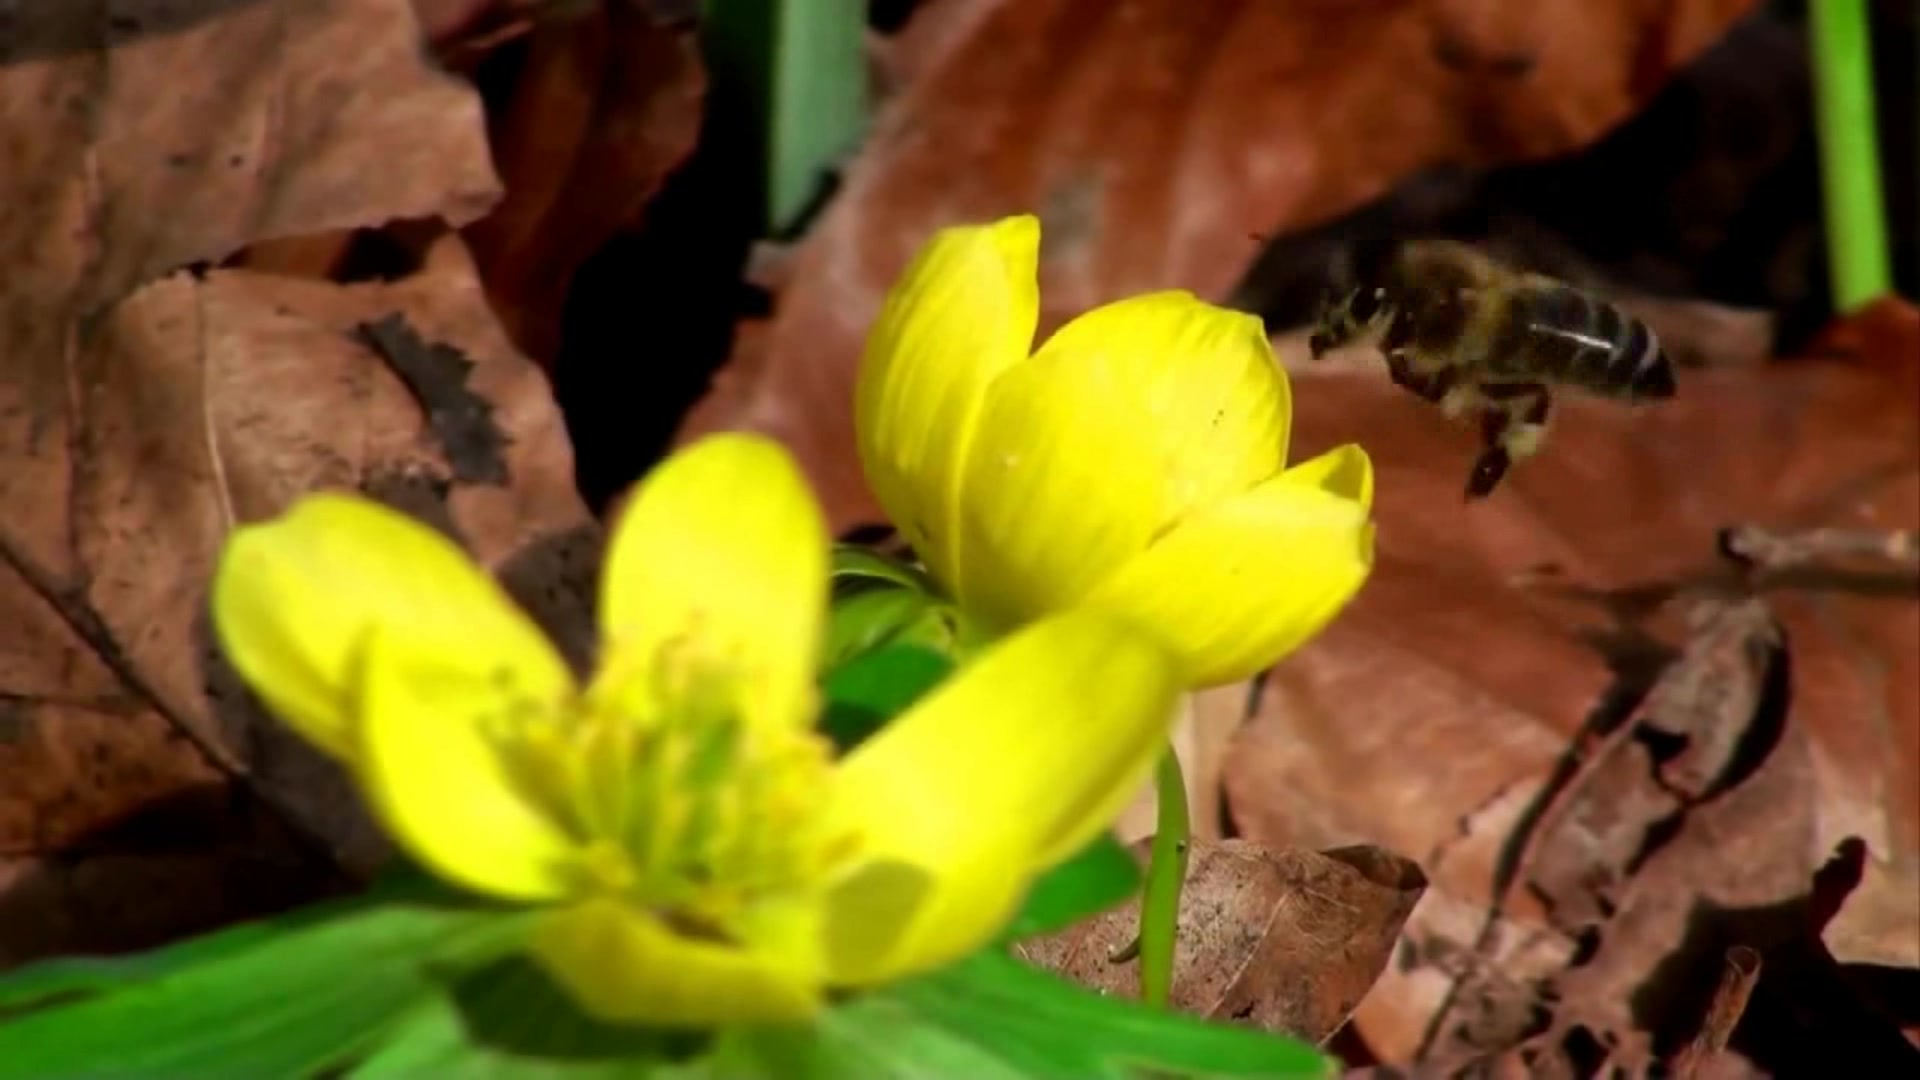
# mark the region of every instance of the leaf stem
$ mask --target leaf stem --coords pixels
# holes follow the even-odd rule
[[[1170,744],[1156,769],[1157,827],[1151,845],[1147,875],[1143,890],[1140,932],[1140,970],[1142,999],[1151,1006],[1165,1007],[1169,1000],[1176,941],[1180,896],[1187,866],[1190,826],[1184,778],[1179,758]]]
[[[1891,290],[1891,276],[1876,138],[1875,107],[1867,0],[1817,0],[1809,5],[1815,97],[1832,298],[1836,312],[1852,312]]]

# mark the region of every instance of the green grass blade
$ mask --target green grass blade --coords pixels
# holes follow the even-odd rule
[[[868,94],[865,52],[866,6],[858,0],[707,0],[704,37],[717,99],[743,108],[755,130],[762,169],[765,227],[776,234],[787,231],[818,198],[829,170],[855,146],[867,127]]]
[[[1879,161],[1867,0],[1817,0],[1809,6],[1825,220],[1834,308],[1843,314],[1857,309],[1891,291],[1891,273]]]

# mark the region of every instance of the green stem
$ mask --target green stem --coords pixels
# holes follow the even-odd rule
[[[1815,95],[1832,296],[1836,312],[1848,313],[1891,291],[1891,277],[1876,139],[1875,110],[1867,0],[1813,0],[1810,6]]]
[[[1170,745],[1156,769],[1157,827],[1151,844],[1149,864],[1143,891],[1139,944],[1142,999],[1151,1006],[1164,1007],[1169,999],[1176,940],[1180,895],[1186,871],[1190,829],[1184,777],[1177,754]]]

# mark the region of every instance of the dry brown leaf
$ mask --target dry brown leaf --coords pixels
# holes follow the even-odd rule
[[[850,446],[851,377],[863,336],[894,276],[936,227],[1036,210],[1045,221],[1042,330],[1073,313],[1132,292],[1180,286],[1210,298],[1224,297],[1259,253],[1259,236],[1309,225],[1357,206],[1416,169],[1439,162],[1490,164],[1563,152],[1589,142],[1650,98],[1670,71],[1704,48],[1748,5],[1748,0],[1556,2],[1527,5],[1451,0],[1352,3],[1345,0],[1150,0],[1122,5],[1078,0],[945,0],[910,21],[895,55],[910,83],[886,109],[827,212],[802,245],[758,367],[737,359],[687,425],[688,432],[743,426],[771,432],[797,448],[840,528],[875,517]]]
[[[1552,794],[1502,879],[1505,889],[1521,882],[1547,904],[1547,918],[1561,932],[1574,937],[1603,924],[1618,909],[1639,855],[1663,833],[1680,827],[1691,808],[1746,779],[1741,773],[1772,752],[1784,720],[1789,674],[1779,630],[1762,600],[1751,596],[1737,601],[1701,601],[1689,615],[1694,624],[1684,649],[1654,685],[1635,716],[1583,749],[1577,770]],[[1810,846],[1803,841],[1776,845],[1811,859]],[[1811,872],[1811,865],[1798,868],[1797,885]]]
[[[1807,868],[1851,835],[1866,841],[1864,880],[1825,932],[1840,961],[1920,965],[1920,926],[1911,903],[1920,886],[1920,595],[1910,571],[1802,567],[1760,577],[1735,571],[1714,549],[1720,529],[1753,522],[1775,529],[1915,530],[1920,524],[1920,321],[1897,303],[1852,321],[1852,353],[1752,369],[1688,372],[1670,405],[1632,411],[1566,396],[1543,454],[1518,469],[1494,499],[1464,507],[1459,487],[1473,438],[1381,380],[1340,373],[1296,377],[1297,436],[1305,453],[1352,438],[1369,447],[1378,468],[1379,557],[1374,577],[1351,610],[1270,676],[1262,708],[1229,755],[1226,782],[1235,818],[1253,840],[1279,846],[1378,842],[1419,856],[1434,885],[1409,929],[1429,952],[1464,954],[1467,961],[1389,973],[1356,1020],[1384,1061],[1408,1061],[1454,982],[1471,978],[1523,991],[1567,967],[1580,921],[1555,929],[1533,890],[1512,894],[1504,917],[1481,939],[1492,883],[1505,880],[1555,778],[1579,767],[1567,754],[1624,719],[1656,668],[1688,640],[1671,601],[1709,590],[1756,591],[1776,613],[1791,664],[1789,735],[1764,759],[1786,787],[1741,801],[1755,816],[1726,858],[1762,848],[1779,864],[1768,885],[1747,882],[1687,843],[1666,857],[1733,889],[1804,889]],[[1646,820],[1699,779],[1667,776],[1659,786],[1621,785],[1596,794],[1593,821]],[[1622,834],[1601,832],[1590,850],[1541,851],[1559,893],[1618,869]],[[1719,770],[1727,746],[1693,736],[1669,770],[1696,754],[1702,776]],[[1491,1026],[1519,1038],[1530,1022],[1524,1009]],[[1646,781],[1649,759],[1621,772]],[[1644,950],[1627,967],[1645,974]]]
[[[1324,851],[1270,850],[1241,840],[1192,842],[1189,875],[1183,890],[1170,1001],[1176,1008],[1202,1016],[1234,1020],[1319,1043],[1339,1028],[1389,961],[1402,926],[1427,884],[1417,865],[1380,848],[1365,846]],[[1138,962],[1114,963],[1107,958],[1132,941],[1139,925],[1139,899],[1055,934],[1022,942],[1019,950],[1030,961],[1107,994],[1138,997]],[[1133,844],[1135,855],[1145,861],[1151,839]]]
[[[410,0],[425,39],[437,43],[456,36],[482,22],[503,21],[522,16],[525,9],[534,6],[539,1],[519,0]]]
[[[1577,1027],[1614,1050],[1615,1059],[1635,1069],[1693,1033],[1696,1013],[1689,967],[1672,959],[1687,942],[1699,904],[1744,908],[1786,902],[1806,888],[1816,857],[1809,844],[1812,792],[1801,733],[1782,739],[1788,668],[1777,628],[1762,601],[1750,598],[1702,601],[1692,612],[1694,625],[1685,649],[1655,683],[1636,716],[1581,752],[1577,767],[1552,779],[1524,833],[1514,837],[1499,889],[1528,888],[1548,904],[1547,922],[1568,938],[1599,942],[1598,954],[1573,958],[1568,971],[1531,988],[1539,1006],[1556,1003],[1549,1031],[1533,1040],[1556,1047]],[[1468,971],[1440,1015],[1430,1022],[1425,1059],[1450,1063],[1507,1051],[1531,1030],[1479,1030],[1459,1018],[1482,1014],[1483,973]],[[1730,943],[1770,950],[1783,942],[1777,931],[1766,937],[1740,936]]]
[[[437,215],[461,223],[485,211],[497,194],[475,96],[424,59],[414,14],[405,0],[203,0],[167,5],[32,4],[9,13],[0,44],[0,242],[13,256],[0,282],[0,694],[0,964],[60,951],[132,947],[280,905],[338,884],[337,868],[286,822],[294,790],[266,783],[257,792],[231,784],[261,754],[240,723],[217,722],[202,675],[201,589],[212,552],[240,506],[253,515],[279,507],[305,479],[290,445],[303,430],[321,435],[306,452],[352,483],[370,460],[364,399],[327,421],[303,414],[299,393],[269,385],[276,351],[290,387],[335,384],[364,398],[380,377],[302,367],[336,338],[273,296],[253,297],[280,325],[233,297],[242,278],[177,276],[133,294],[184,265],[219,259],[255,240]],[[418,411],[394,408],[378,421],[398,441],[419,428]],[[300,789],[319,814],[341,800],[315,785]],[[366,846],[350,830],[334,834],[338,856]],[[504,422],[536,439],[539,425],[518,414]],[[350,347],[353,370],[371,371],[366,355]]]
[[[0,129],[8,135],[0,170],[0,193],[9,208],[0,237],[22,260],[10,267],[0,319],[11,354],[59,346],[65,330],[56,313],[90,316],[143,282],[188,263],[216,260],[256,240],[435,215],[461,225],[486,211],[499,194],[483,135],[480,103],[467,87],[433,68],[421,53],[418,26],[406,0],[294,0],[278,3],[202,0],[109,15],[99,4],[32,4],[9,19],[0,48]],[[49,330],[24,338],[29,316]]]
[[[418,274],[394,283],[347,288],[238,271],[166,277],[104,311],[71,359],[46,358],[50,381],[74,388],[71,401],[50,408],[24,400],[0,416],[6,515],[0,543],[0,698],[10,703],[0,762],[0,864],[16,889],[70,903],[100,858],[134,858],[102,832],[196,790],[226,788],[231,810],[253,814],[251,796],[263,797],[276,815],[323,839],[329,858],[362,873],[385,852],[334,768],[266,719],[210,650],[203,614],[205,585],[220,544],[233,525],[270,516],[314,487],[363,488],[454,531],[485,564],[502,569],[577,658],[583,651],[594,526],[573,490],[571,454],[544,378],[506,342],[457,237],[446,238]],[[447,343],[469,359],[478,420],[504,434],[504,483],[463,483],[408,385],[355,331],[397,311],[425,343]],[[1,921],[0,960],[61,948],[59,936],[26,919]],[[223,880],[220,834],[174,836],[192,873]],[[162,922],[176,931],[205,924],[209,913],[164,905]],[[122,942],[121,928],[101,922],[97,940]],[[251,857],[288,859],[284,826],[275,851]]]
[[[507,193],[499,208],[465,230],[496,309],[520,348],[550,368],[559,350],[562,310],[575,270],[617,230],[634,224],[670,172],[692,151],[703,115],[706,79],[692,30],[660,26],[634,3],[590,4],[570,17],[549,17],[534,24],[512,97],[494,119],[492,142]]]

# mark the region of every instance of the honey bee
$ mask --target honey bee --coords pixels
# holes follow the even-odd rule
[[[1462,243],[1423,239],[1402,245],[1373,280],[1324,303],[1309,348],[1316,359],[1331,349],[1354,343],[1375,346],[1385,354],[1393,382],[1457,418],[1478,413],[1484,447],[1469,476],[1465,496],[1470,501],[1490,494],[1514,462],[1536,452],[1544,436],[1553,385],[1632,403],[1672,398],[1676,391],[1673,369],[1652,329],[1609,303],[1553,278],[1508,268]]]

